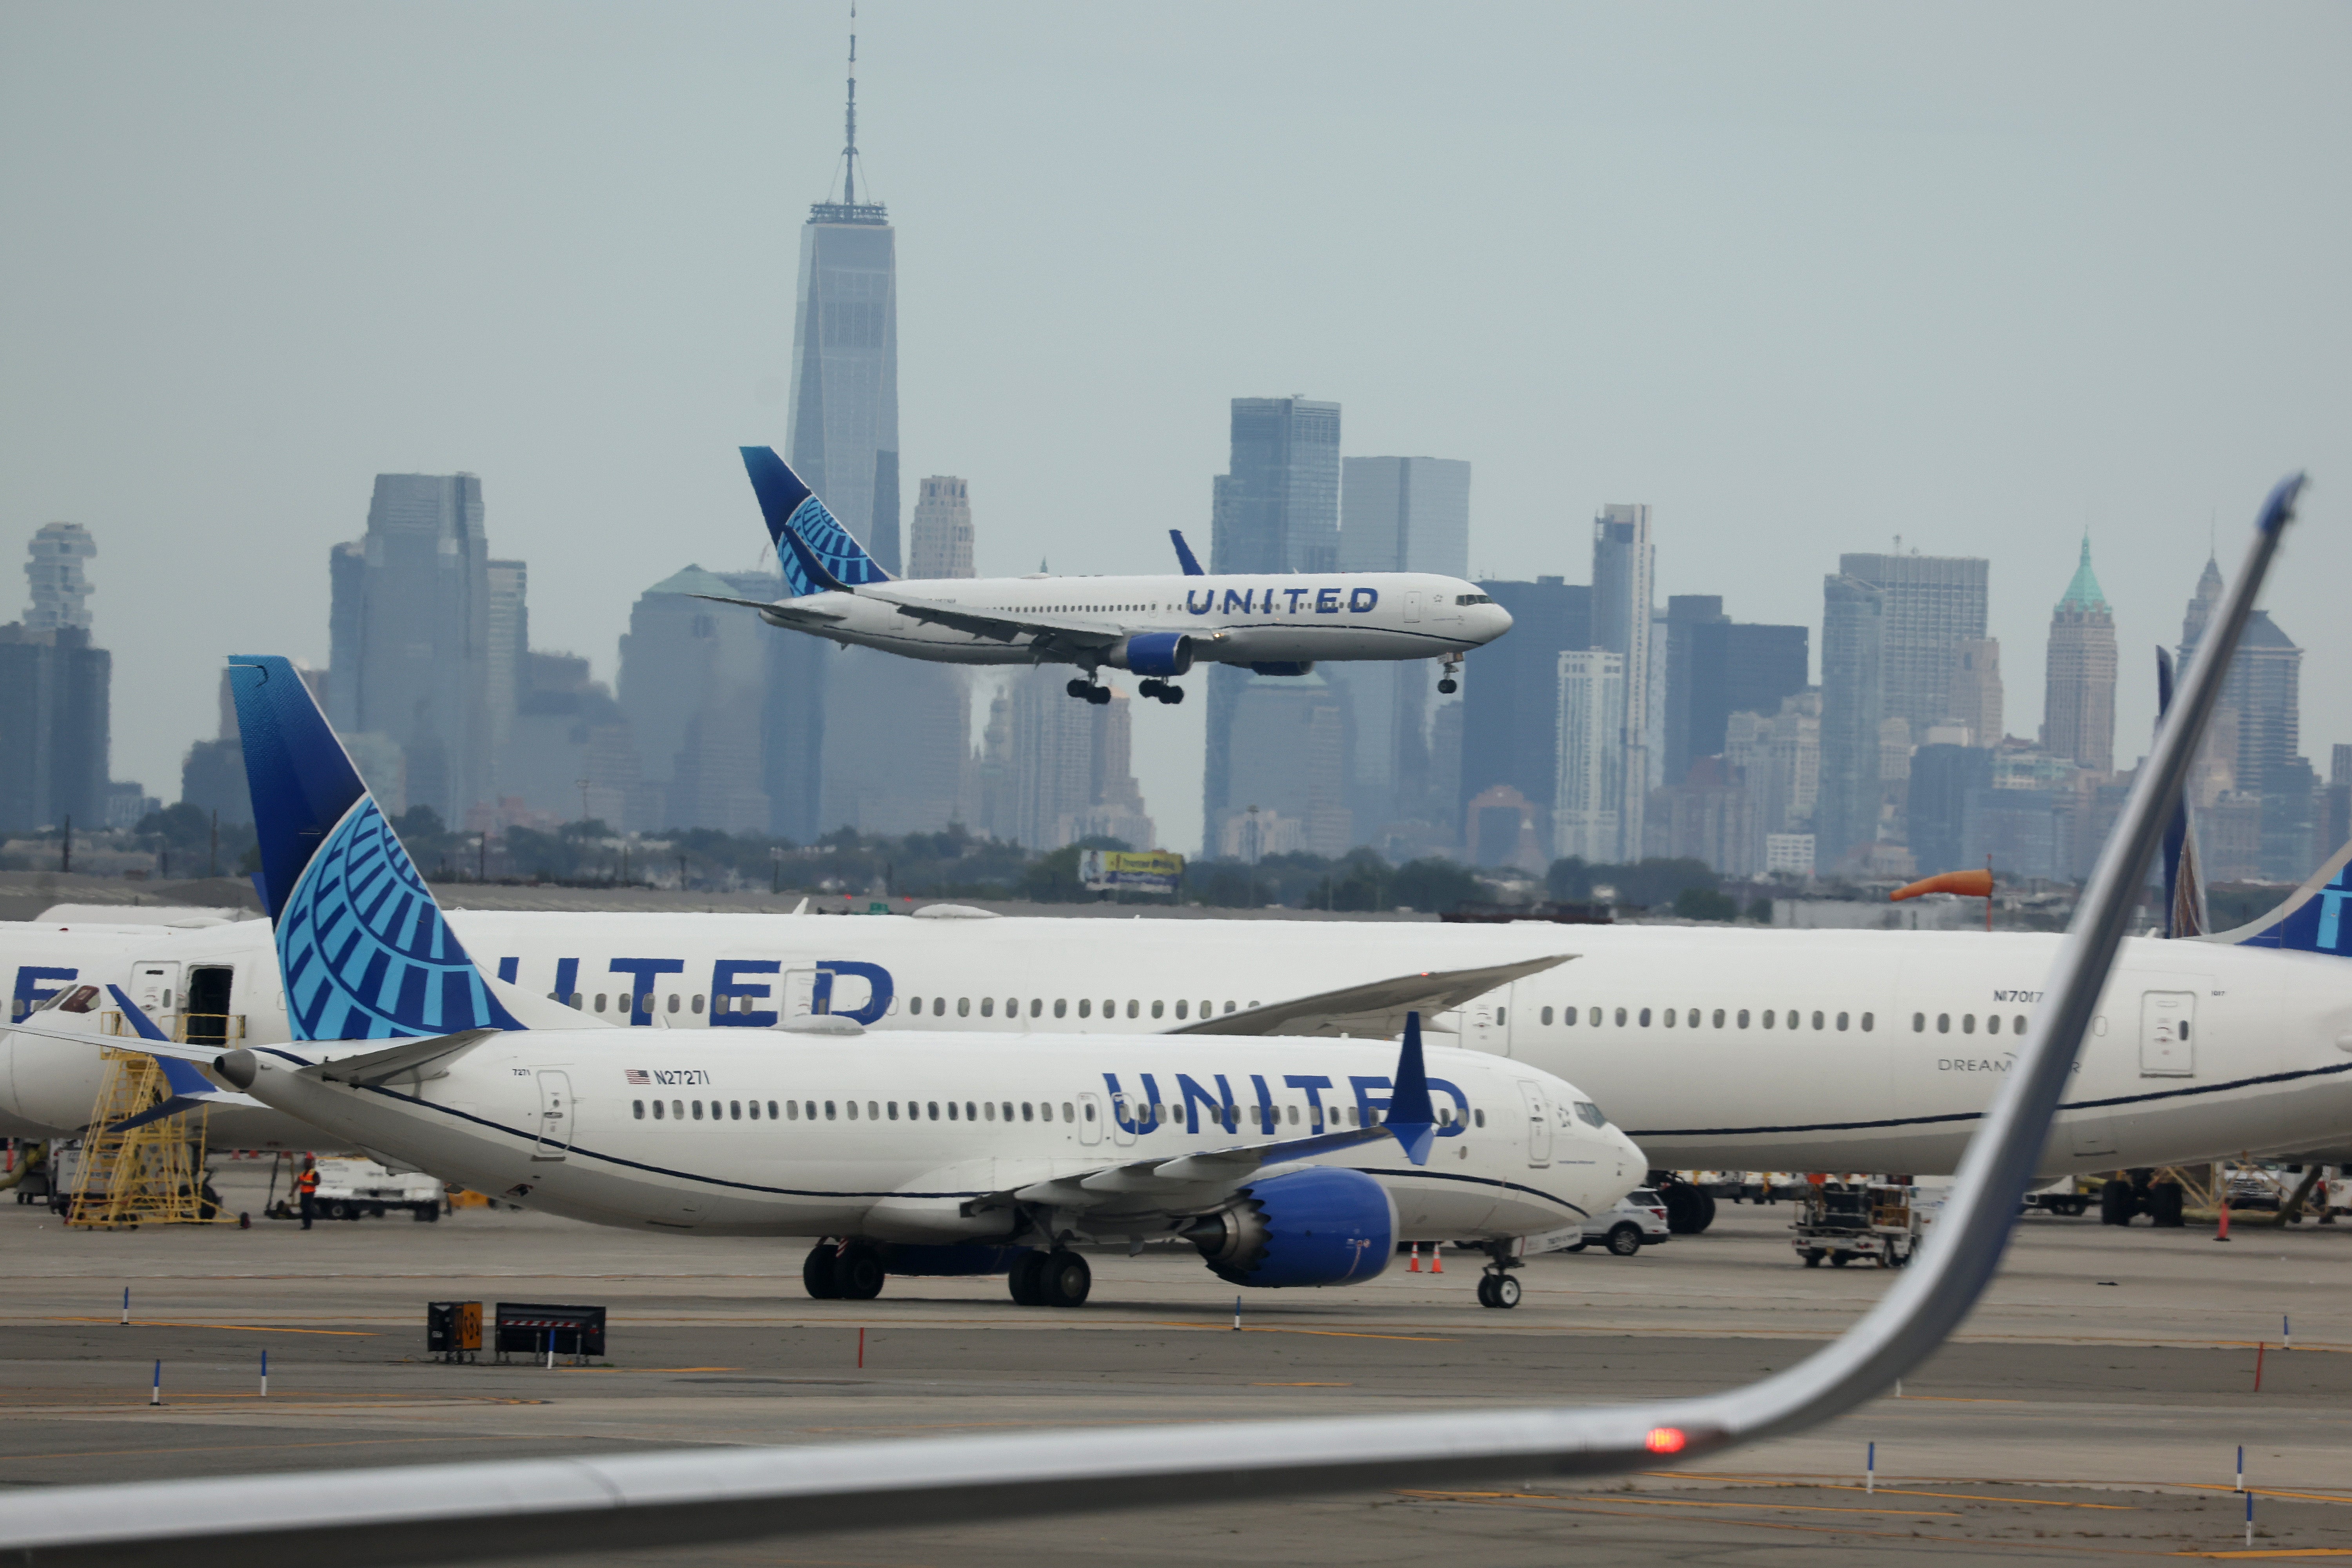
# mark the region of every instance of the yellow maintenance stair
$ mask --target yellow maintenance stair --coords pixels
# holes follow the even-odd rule
[[[126,1229],[144,1223],[182,1224],[219,1222],[218,1207],[205,1188],[205,1129],[210,1110],[205,1107],[121,1129],[121,1124],[171,1099],[171,1089],[156,1058],[141,1051],[107,1047],[101,1051],[106,1068],[79,1155],[65,1221],[69,1227]]]

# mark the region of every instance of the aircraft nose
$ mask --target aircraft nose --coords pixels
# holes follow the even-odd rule
[[[1490,640],[1510,630],[1515,623],[1509,612],[1500,605],[1485,606],[1489,629],[1487,634]]]

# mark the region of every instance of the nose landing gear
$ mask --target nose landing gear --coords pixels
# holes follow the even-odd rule
[[[1437,689],[1442,695],[1453,695],[1459,689],[1459,679],[1462,664],[1462,655],[1454,654],[1445,658],[1443,662]]]
[[[1482,1307],[1505,1310],[1515,1308],[1522,1299],[1522,1287],[1509,1271],[1521,1267],[1521,1260],[1512,1255],[1512,1242],[1496,1241],[1486,1245],[1490,1259],[1477,1288],[1477,1298]]]

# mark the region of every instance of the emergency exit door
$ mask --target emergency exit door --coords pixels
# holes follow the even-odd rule
[[[568,1073],[557,1070],[541,1070],[536,1076],[539,1097],[538,1139],[531,1157],[536,1161],[560,1161],[565,1158],[572,1137],[573,1108]]]
[[[183,966],[175,962],[152,962],[134,964],[130,994],[133,1001],[167,1037],[176,1037],[175,1019],[181,1002],[179,992]]]
[[[2196,994],[2192,990],[2147,991],[2142,996],[2140,1049],[2140,1073],[2142,1077],[2194,1077]]]

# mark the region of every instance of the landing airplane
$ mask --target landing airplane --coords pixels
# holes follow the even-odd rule
[[[967,664],[1068,664],[1083,672],[1068,683],[1069,695],[1102,705],[1111,694],[1097,679],[1104,667],[1136,673],[1139,695],[1172,705],[1184,697],[1175,681],[1200,662],[1243,666],[1265,676],[1305,676],[1319,661],[1441,659],[1440,692],[1455,691],[1462,656],[1507,632],[1512,616],[1471,583],[1449,576],[1411,573],[1199,574],[1188,556],[1185,574],[899,580],[884,571],[771,447],[743,447],[742,455],[792,596],[773,603],[703,595],[756,609],[770,625],[930,661]]]
[[[1189,1239],[1222,1279],[1256,1288],[1351,1284],[1380,1275],[1403,1241],[1485,1243],[1493,1255],[1482,1303],[1516,1305],[1514,1241],[1580,1226],[1642,1180],[1646,1159],[1580,1090],[1549,1074],[1486,1054],[1423,1048],[1417,1015],[1407,1018],[1402,1047],[1258,1039],[871,1035],[846,1016],[818,1016],[793,1037],[626,1033],[519,994],[478,971],[290,665],[263,658],[231,663],[292,1041],[226,1050],[170,1041],[121,986],[110,998],[134,1031],[116,1043],[164,1058],[200,1061],[237,1090],[349,1144],[524,1205],[596,1223],[705,1233],[822,1237],[803,1273],[812,1295],[872,1298],[887,1274],[1004,1272],[1023,1305],[1080,1305],[1090,1274],[1075,1244]],[[63,1005],[44,1009],[13,1031],[88,1047],[92,1033],[57,1027]]]

